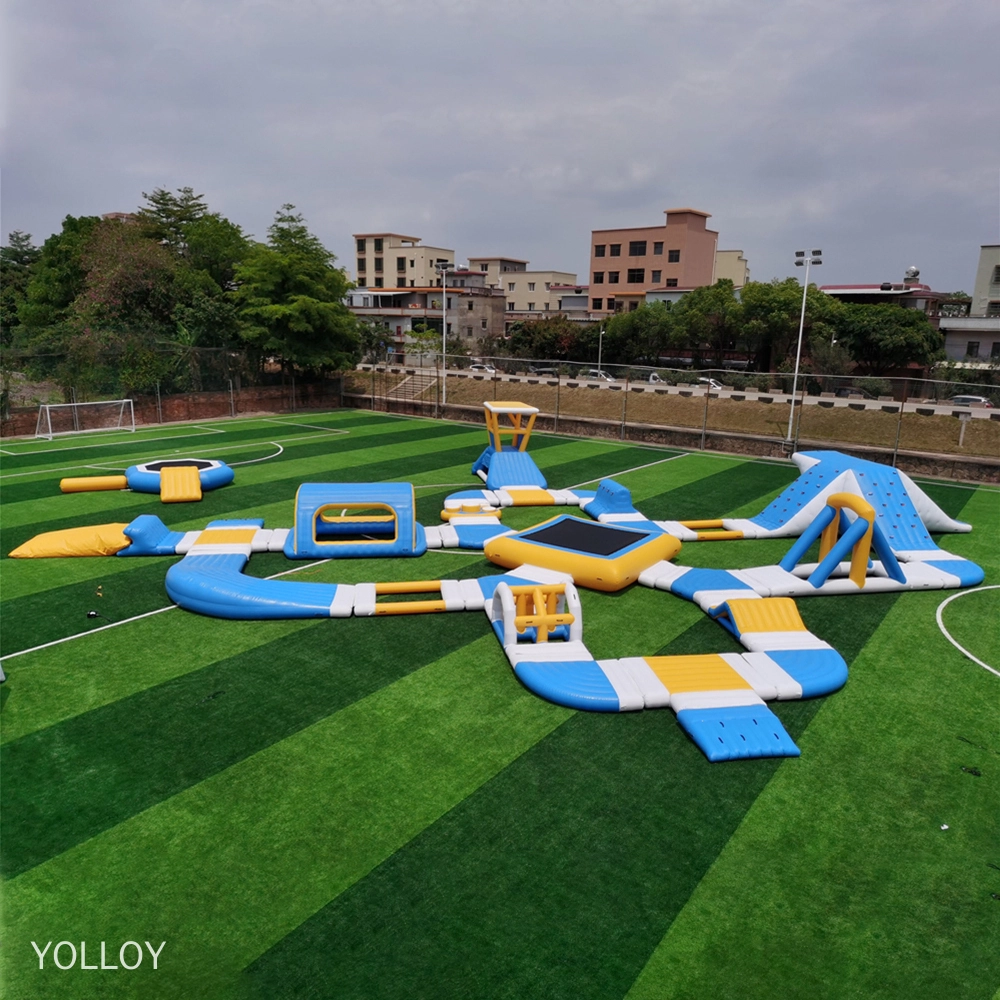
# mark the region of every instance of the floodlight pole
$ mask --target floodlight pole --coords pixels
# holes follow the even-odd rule
[[[602,346],[604,331],[604,323],[602,323],[600,328],[599,335],[598,371],[602,370],[601,369],[602,351]]]
[[[442,381],[441,404],[443,416],[443,408],[446,404],[446,373],[447,369],[446,352],[447,318],[447,288],[446,284],[447,274],[450,270],[454,270],[454,263],[444,262],[437,265],[437,269],[441,276],[442,286]]]
[[[786,442],[791,446],[797,388],[797,382],[799,374],[804,324],[810,265],[822,265],[822,250],[813,250],[807,255],[806,251],[795,251],[795,266],[805,266],[805,270],[798,336],[789,419],[786,437]]]

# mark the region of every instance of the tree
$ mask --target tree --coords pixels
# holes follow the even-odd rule
[[[287,367],[296,366],[313,371],[351,367],[357,362],[359,345],[356,321],[342,301],[351,285],[344,272],[334,266],[335,258],[307,228],[301,215],[296,213],[293,205],[285,204],[277,213],[268,233],[268,244],[255,246],[235,271],[240,314],[246,325],[241,335],[263,355],[279,355]]]
[[[843,306],[836,319],[837,338],[851,353],[852,358],[869,374],[879,376],[894,368],[903,368],[910,364],[927,365],[944,356],[942,339],[922,311],[891,304],[865,305],[848,304]]]
[[[682,298],[673,311],[674,339],[683,336],[691,348],[696,351],[707,349],[721,365],[725,352],[734,350],[742,330],[743,306],[736,296],[733,282],[729,279],[721,279],[713,285],[696,288]]]
[[[676,330],[671,303],[656,302],[648,304],[640,304],[637,309],[617,314],[607,320],[603,340],[602,363],[617,364],[644,364],[654,366],[658,363],[659,357],[672,343]],[[591,359],[596,360],[597,348],[597,336],[593,336]]]
[[[203,195],[194,193],[194,188],[184,187],[175,195],[162,188],[155,188],[151,195],[143,191],[142,196],[148,204],[140,208],[137,215],[144,234],[182,255],[186,253],[185,227],[205,216],[208,210]]]
[[[533,321],[524,321],[514,324],[510,329],[509,350],[510,354],[516,357],[547,360],[575,359],[578,355],[582,330],[579,324],[574,323],[560,314]]]
[[[20,231],[12,231],[8,237],[8,245],[0,248],[0,343],[6,346],[12,342],[15,328],[19,325],[19,311],[26,299],[26,294],[33,267],[41,256],[41,250],[33,245],[31,236]]]

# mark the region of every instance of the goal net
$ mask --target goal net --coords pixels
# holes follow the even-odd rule
[[[36,437],[52,440],[54,436],[76,433],[112,430],[135,432],[135,425],[133,403],[131,399],[40,405],[36,427]]]

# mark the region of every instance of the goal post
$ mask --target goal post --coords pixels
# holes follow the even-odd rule
[[[51,440],[56,436],[77,433],[101,431],[135,431],[134,407],[131,399],[55,404],[40,404],[36,425],[35,437]]]

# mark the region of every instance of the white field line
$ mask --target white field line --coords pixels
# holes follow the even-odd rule
[[[943,622],[943,610],[948,604],[957,599],[970,594],[982,591],[1000,589],[1000,585],[988,585],[961,591],[952,595],[940,603],[936,611],[936,621],[941,631],[948,641],[966,657],[993,674],[1000,677],[1000,671],[980,660],[957,642],[948,631]]]
[[[271,418],[263,418],[264,422],[278,424],[284,426],[295,426],[324,431],[330,434],[346,435],[351,433],[350,430],[338,428],[331,428],[293,421],[289,421]]]
[[[123,471],[127,467],[118,466],[110,467],[99,464],[75,464],[69,466],[50,468],[42,468],[24,472],[0,474],[0,480],[29,476],[38,476],[43,477],[54,473],[71,471],[75,469],[94,469],[100,471]],[[165,460],[174,460],[179,457],[190,458],[201,458],[206,453],[202,451],[192,454],[182,454],[186,450],[178,448],[169,457],[153,458],[144,457],[141,461],[146,462]],[[322,434],[299,435],[291,434],[285,441],[286,446],[291,447],[298,444],[327,436]],[[236,450],[246,450],[255,447],[255,443],[241,443],[214,448],[210,451],[214,455]],[[238,466],[248,462],[231,463]],[[276,441],[269,442],[280,447]]]
[[[571,490],[585,486],[592,483],[598,482],[602,479],[614,476],[619,476],[676,460],[684,457],[688,457],[691,453],[687,452],[670,456],[666,458],[627,469],[618,471],[602,477],[581,482],[572,486],[561,488]]]
[[[0,662],[55,646],[91,635],[113,628],[163,613],[177,608],[176,603],[168,606],[138,615],[89,630],[23,650],[17,651],[0,657]],[[281,572],[265,578],[271,580],[320,565],[331,560],[319,560]]]
[[[284,449],[279,443],[275,441],[268,442],[277,447],[277,451],[269,455],[260,458],[238,462],[229,463],[230,467],[233,467],[265,461],[279,456],[283,453]]]
[[[180,437],[191,437],[189,433],[179,434],[160,435],[148,437],[138,437],[112,441],[81,442],[70,447],[28,450],[6,453],[13,457],[19,457],[42,454],[54,454],[59,452],[79,450],[86,448],[109,447],[125,445],[133,445],[140,446],[148,441],[174,440]],[[191,429],[204,431],[203,435],[192,435],[197,437],[212,434],[225,434],[225,430],[218,430],[200,425],[196,425]]]

